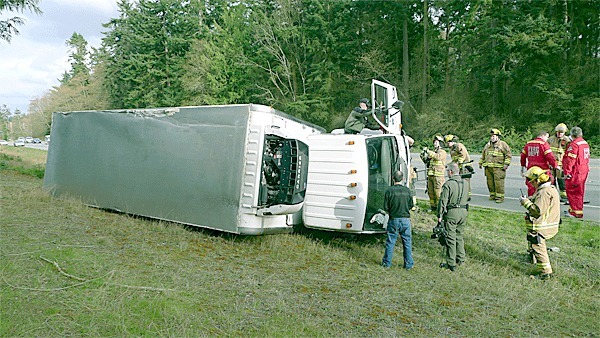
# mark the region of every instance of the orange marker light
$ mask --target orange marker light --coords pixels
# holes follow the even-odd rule
[[[350,223],[346,223],[346,228],[351,228],[352,226],[352,224]]]
[[[353,182],[352,184],[351,182],[349,186],[352,187],[356,187],[357,185],[357,183]]]
[[[349,145],[353,145],[356,143],[354,141],[350,141],[346,143]]]
[[[356,198],[356,196],[354,195],[350,195],[349,198],[351,200],[355,200]]]
[[[357,170],[350,170],[350,174],[356,174],[357,172]]]

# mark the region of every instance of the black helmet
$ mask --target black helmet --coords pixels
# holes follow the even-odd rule
[[[367,98],[361,98],[359,101],[359,103],[364,103],[368,105],[370,102],[371,101]]]

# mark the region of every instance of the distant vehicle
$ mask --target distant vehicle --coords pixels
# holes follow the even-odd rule
[[[49,144],[50,140],[50,135],[45,135],[45,141],[44,139],[45,144]]]
[[[1,140],[0,141],[0,145],[8,145],[9,144],[8,141],[7,141],[3,139]]]
[[[25,140],[26,143],[33,143],[33,137],[26,137]]]
[[[24,141],[20,139],[19,139],[15,141],[14,140],[13,145],[14,147],[25,146],[25,141]]]
[[[25,137],[19,137],[18,140],[19,141],[25,142]]]
[[[32,142],[32,143],[36,144],[40,144],[42,143],[40,139],[38,138],[34,138]]]

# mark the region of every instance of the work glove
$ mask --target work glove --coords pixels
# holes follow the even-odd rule
[[[370,223],[377,223],[381,225],[383,225],[385,221],[385,217],[384,215],[380,213],[377,213],[373,215],[370,221]]]

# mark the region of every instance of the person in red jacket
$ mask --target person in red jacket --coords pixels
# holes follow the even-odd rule
[[[547,142],[549,135],[546,131],[540,131],[537,135],[537,137],[526,144],[521,153],[520,161],[521,165],[521,175],[523,176],[524,172],[531,167],[535,166],[548,171],[548,175],[552,179],[550,169],[557,166],[555,158],[548,142]],[[536,189],[526,178],[525,182],[528,188],[528,196],[531,196],[535,193]]]
[[[583,138],[582,128],[574,127],[571,130],[571,136],[572,140],[567,149],[563,158],[563,171],[565,178],[565,188],[567,192],[567,196],[570,207],[567,216],[573,216],[579,218],[583,218],[583,211],[585,187],[585,183],[587,179],[589,171],[590,149],[589,145]]]

